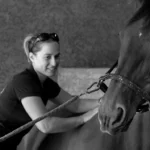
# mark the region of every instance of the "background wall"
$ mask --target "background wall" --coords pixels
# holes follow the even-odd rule
[[[79,67],[83,68],[108,67],[115,62],[118,57],[119,47],[120,43],[119,42],[118,34],[125,24],[128,19],[134,11],[134,6],[127,4],[127,0],[58,0],[18,0],[20,1],[12,0],[0,0],[0,90],[3,87],[9,76],[19,71],[27,65],[26,57],[23,52],[22,46],[23,40],[26,35],[30,33],[45,32],[55,32],[59,34],[61,42],[61,50],[62,54],[61,61],[61,66],[66,67]]]

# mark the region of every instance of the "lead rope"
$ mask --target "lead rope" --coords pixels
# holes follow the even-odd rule
[[[106,90],[102,89],[101,88],[102,83],[104,85],[107,87],[102,81],[98,81],[100,82],[95,82],[90,85],[85,92],[84,92],[77,96],[75,96],[62,104],[52,110],[51,110],[43,115],[43,116],[40,117],[27,123],[16,129],[1,137],[0,138],[0,142],[2,142],[15,135],[30,127],[34,125],[38,122],[55,113],[60,110],[64,108],[68,105],[70,104],[82,96],[86,94],[89,94],[95,92],[101,89],[102,91],[104,92],[107,90],[105,89]],[[117,61],[108,71],[107,73],[109,73],[116,67],[117,63]],[[97,88],[90,91],[90,89],[95,85],[97,85]]]

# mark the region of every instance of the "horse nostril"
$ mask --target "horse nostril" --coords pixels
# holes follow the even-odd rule
[[[112,123],[112,125],[118,124],[122,124],[121,123],[123,120],[125,113],[124,109],[122,107],[118,107],[117,109],[116,116]]]

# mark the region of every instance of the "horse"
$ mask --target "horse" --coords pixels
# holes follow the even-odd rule
[[[150,10],[149,12],[150,4],[150,0],[140,0],[141,6],[138,10],[129,21],[126,27],[120,34],[120,42],[121,40],[120,53],[117,68],[115,74],[108,74],[100,79],[104,81],[104,80],[111,79],[111,81],[107,91],[104,96],[100,100],[99,113],[99,117],[100,129],[102,132],[107,133],[113,135],[118,133],[127,131],[139,107],[144,108],[144,105],[148,110],[150,98],[150,33]]]

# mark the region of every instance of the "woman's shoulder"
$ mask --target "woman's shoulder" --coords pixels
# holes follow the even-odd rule
[[[18,73],[13,76],[12,81],[15,85],[20,84],[24,84],[22,85],[27,84],[33,85],[31,84],[37,84],[38,86],[39,81],[35,74],[34,74],[27,68],[22,71]]]
[[[13,76],[12,80],[16,80],[15,81],[17,80],[28,79],[32,78],[31,74],[26,70],[28,69],[26,69],[22,71],[18,73],[17,73]]]
[[[15,75],[12,80],[12,87],[15,92],[16,95],[19,100],[23,99],[24,97],[33,96],[41,96],[41,88],[40,81],[35,77],[34,76],[30,71],[27,70],[29,69],[25,70]]]

